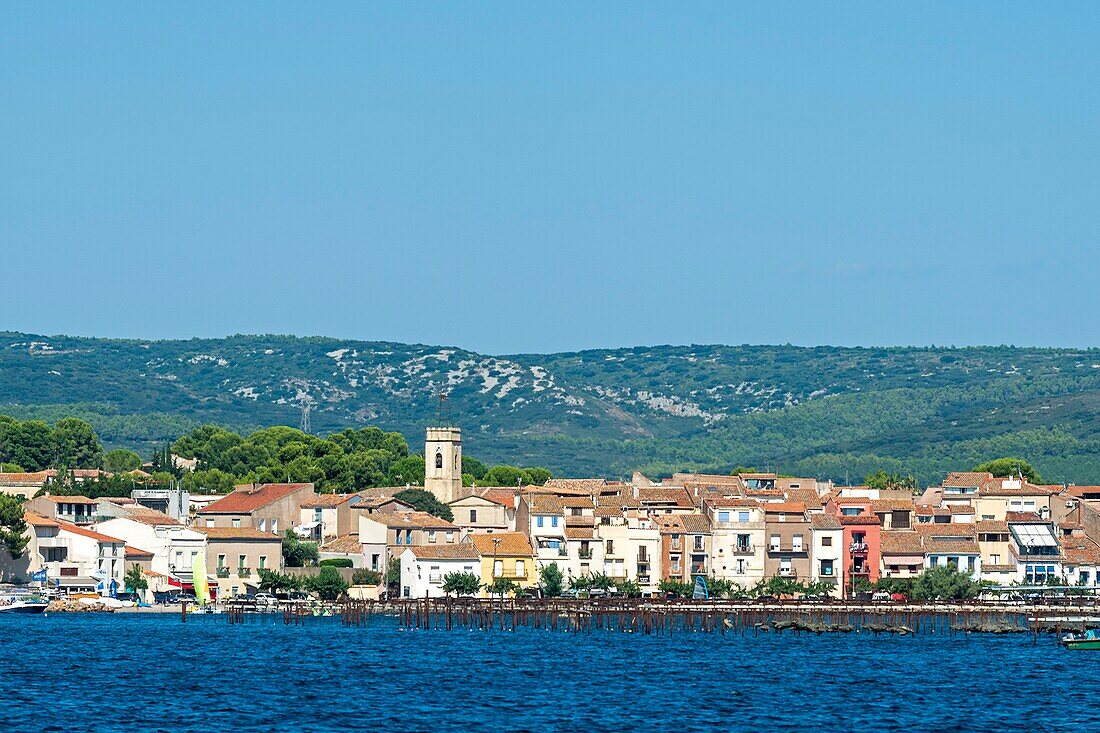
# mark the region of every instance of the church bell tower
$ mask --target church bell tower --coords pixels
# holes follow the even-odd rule
[[[461,430],[455,427],[429,427],[426,432],[425,453],[425,475],[424,488],[432,492],[442,503],[447,503],[461,497],[462,493],[462,461]]]

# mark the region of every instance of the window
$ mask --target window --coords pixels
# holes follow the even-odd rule
[[[992,554],[991,557],[991,564],[996,565],[1000,564],[1000,555],[998,554]]]
[[[671,571],[678,574],[681,570],[680,559],[680,555],[671,555],[670,558]]]
[[[217,569],[221,569],[226,567],[226,554],[219,554],[217,557]]]
[[[443,469],[443,457],[441,452],[437,451],[435,458],[435,469]]]
[[[832,547],[832,536],[825,535],[827,536],[822,536],[821,541],[821,547]]]
[[[833,560],[831,559],[820,561],[820,575],[823,577],[832,577],[834,574]]]
[[[1090,582],[1090,572],[1086,570],[1081,570],[1079,574],[1080,580],[1081,585],[1088,585]]]
[[[608,539],[606,543],[606,554],[614,554],[614,547],[613,540]]]
[[[792,562],[790,558],[782,558],[780,562],[780,574],[787,575],[792,574]]]
[[[780,536],[777,534],[771,534],[769,541],[769,550],[776,551],[780,549]]]
[[[477,523],[477,509],[471,509],[469,513],[470,515],[470,523]]]
[[[258,560],[258,569],[266,569],[267,565],[267,555],[261,555]]]
[[[371,560],[371,568],[374,570],[378,570],[379,566],[380,555],[377,553],[372,553]]]
[[[503,574],[503,560],[493,560],[493,577],[501,577]]]
[[[792,541],[793,543],[793,551],[797,552],[801,552],[803,549],[803,534],[795,534]]]
[[[271,519],[270,524],[270,529],[273,534],[278,534],[278,519]]]
[[[750,511],[738,511],[738,522],[746,523],[750,521]]]
[[[246,565],[246,555],[239,555],[238,560],[238,568],[243,569]]]
[[[454,542],[454,532],[452,531],[447,531],[445,537],[446,535],[446,542],[450,543]]]
[[[730,511],[720,511],[718,514],[718,518],[720,522],[730,522]]]
[[[694,538],[694,550],[700,550],[704,549],[704,538],[700,535],[696,535]]]
[[[208,527],[214,527],[214,519],[210,518],[205,519],[205,526]]]
[[[436,530],[428,530],[428,543],[436,543]]]
[[[405,532],[405,545],[413,545],[413,530],[408,528]]]
[[[323,510],[320,506],[314,509],[314,522],[322,522],[323,516]]]
[[[266,531],[266,520],[264,519],[260,519],[259,522],[259,529],[261,532]]]
[[[522,560],[517,560],[515,565],[516,571],[516,577],[522,578],[525,577],[525,562]]]
[[[736,562],[735,570],[737,574],[743,575],[745,572],[745,561],[742,559],[738,559]]]
[[[536,519],[536,523],[538,527],[543,527],[544,525],[544,518],[542,515],[538,515]]]
[[[235,518],[231,520],[231,526],[234,528],[239,528],[241,525],[241,521],[239,518]]]
[[[551,523],[552,527],[558,527],[558,517],[554,515],[551,519]]]

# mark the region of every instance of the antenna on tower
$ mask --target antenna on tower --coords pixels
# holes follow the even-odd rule
[[[436,414],[437,422],[442,426],[446,413],[446,403],[448,398],[448,394],[445,390],[440,389],[437,395],[437,410]]]
[[[300,428],[303,433],[309,434],[311,430],[310,425],[310,419],[311,405],[309,402],[303,401],[301,405],[301,417]]]

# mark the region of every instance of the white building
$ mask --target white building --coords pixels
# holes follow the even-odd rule
[[[106,520],[95,525],[95,529],[107,535],[120,538],[133,547],[152,553],[151,571],[178,578],[183,575],[189,580],[193,571],[195,557],[205,555],[207,538],[205,534],[189,529],[173,518],[160,512],[140,508],[121,517]]]
[[[440,597],[446,595],[443,590],[444,578],[450,573],[467,573],[475,575],[480,579],[480,558],[475,548],[470,543],[461,543],[453,545],[429,545],[408,547],[400,554],[401,568],[401,596],[407,598]]]

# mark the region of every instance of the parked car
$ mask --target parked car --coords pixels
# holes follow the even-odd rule
[[[278,600],[274,595],[266,592],[262,592],[255,595],[255,601],[259,604],[276,604]]]
[[[909,598],[906,594],[898,592],[890,594],[890,600],[900,603],[908,602]]]
[[[891,594],[885,591],[875,591],[871,597],[871,601],[880,603],[883,602],[889,602],[891,599]]]
[[[179,604],[186,603],[193,604],[197,602],[197,599],[195,595],[190,593],[181,593],[172,597],[171,596],[169,602]]]

